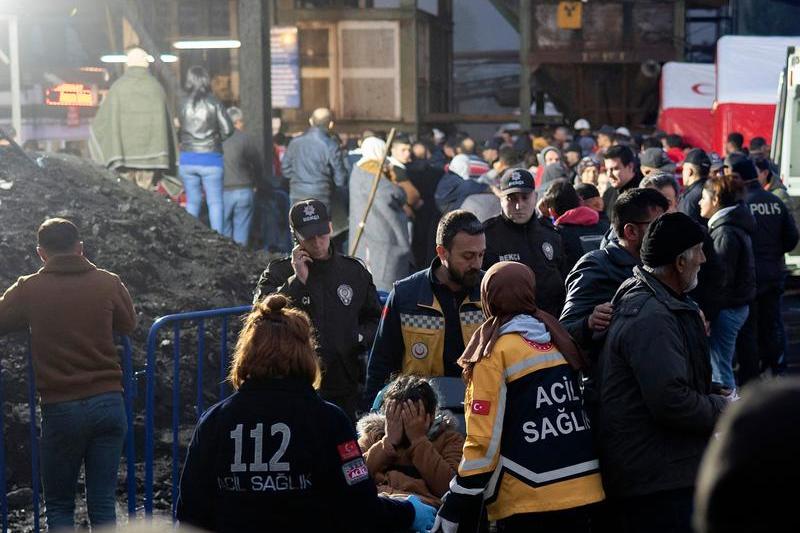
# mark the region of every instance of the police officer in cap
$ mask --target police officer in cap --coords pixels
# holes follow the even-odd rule
[[[485,221],[486,241],[486,251],[483,262],[484,271],[499,261],[516,261],[527,265],[534,271],[536,278],[536,300],[539,307],[545,311],[556,316],[560,315],[565,299],[564,280],[567,274],[565,256],[561,237],[550,221],[536,216],[536,205],[537,197],[533,176],[525,169],[508,169],[502,176],[500,185],[501,215]]]
[[[360,396],[359,388],[364,382],[366,352],[372,344],[381,314],[381,306],[371,275],[359,260],[339,253],[331,245],[331,221],[325,204],[314,198],[296,202],[289,211],[290,225],[297,243],[289,257],[271,262],[260,277],[254,296],[254,304],[273,292],[282,293],[289,297],[296,306],[308,313],[316,331],[319,354],[322,360],[323,376],[320,392],[323,398],[338,405],[354,420]]]

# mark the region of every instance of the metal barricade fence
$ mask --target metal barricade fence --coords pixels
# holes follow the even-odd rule
[[[172,325],[173,347],[172,366],[173,370],[172,391],[172,467],[171,507],[174,519],[178,494],[180,470],[180,456],[179,435],[181,399],[180,394],[180,385],[181,327],[186,322],[197,322],[196,419],[200,418],[204,410],[203,392],[205,349],[205,331],[206,319],[221,319],[219,377],[219,399],[222,400],[229,392],[225,384],[228,367],[228,325],[231,317],[243,315],[251,310],[252,305],[173,314],[158,318],[150,329],[147,341],[146,370],[145,459],[144,508],[147,516],[152,516],[154,503],[155,415],[155,355],[159,332],[168,325]],[[382,291],[377,291],[382,306],[385,303],[389,293]]]
[[[161,317],[155,321],[148,334],[146,364],[145,469],[145,486],[144,507],[147,516],[152,516],[154,504],[153,493],[154,489],[155,387],[155,354],[159,331],[168,325],[172,325],[173,339],[172,422],[172,514],[174,518],[177,502],[180,460],[179,453],[180,395],[180,364],[181,346],[180,342],[181,326],[188,321],[197,321],[197,355],[196,414],[198,419],[204,410],[203,393],[203,384],[205,349],[205,322],[209,319],[221,319],[220,359],[219,372],[220,377],[219,392],[219,399],[223,399],[228,391],[225,384],[228,362],[228,323],[231,316],[239,316],[250,311],[252,306],[243,306],[174,314]]]
[[[127,336],[117,338],[123,349],[122,361],[124,398],[127,426],[125,450],[127,473],[127,503],[129,516],[134,516],[136,509],[135,443],[133,421],[133,400],[135,396],[135,389],[132,359],[132,350],[130,340]],[[40,532],[40,498],[41,486],[39,456],[39,436],[37,428],[36,395],[36,386],[29,337],[27,354],[29,421],[31,464],[31,484],[33,503],[33,522],[34,532]],[[2,518],[2,533],[8,532],[8,505],[6,488],[5,417],[2,407],[4,400],[4,392],[2,384],[2,373],[0,370],[0,492],[0,503]]]

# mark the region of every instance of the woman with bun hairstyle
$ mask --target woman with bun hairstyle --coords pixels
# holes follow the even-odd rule
[[[722,385],[725,392],[735,395],[736,384],[732,366],[737,337],[749,314],[749,304],[756,296],[755,264],[751,236],[755,230],[755,221],[749,210],[741,200],[744,196],[744,185],[738,176],[724,175],[706,180],[699,203],[701,216],[708,219],[708,227],[721,268],[722,277],[719,294],[720,312],[711,322],[710,348],[713,382]]]
[[[429,531],[436,511],[415,497],[396,499],[379,497],[360,451],[352,424],[341,409],[321,399],[315,389],[320,376],[310,320],[304,312],[289,307],[285,295],[272,295],[256,305],[246,319],[237,343],[228,379],[236,392],[206,411],[199,421],[189,447],[180,483],[177,517],[182,523],[217,532],[348,531]]]

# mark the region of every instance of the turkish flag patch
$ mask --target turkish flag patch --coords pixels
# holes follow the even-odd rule
[[[471,408],[472,413],[476,415],[482,415],[484,416],[489,415],[491,408],[491,402],[484,400],[473,400]]]
[[[359,457],[361,454],[359,446],[355,440],[352,440],[341,444],[340,443],[337,447],[338,452],[342,461],[347,461],[354,458]]]

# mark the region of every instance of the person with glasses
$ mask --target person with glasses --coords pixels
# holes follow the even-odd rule
[[[612,211],[612,225],[619,237],[616,241],[612,240],[603,248],[585,254],[575,265],[566,278],[567,298],[559,320],[584,349],[592,349],[594,333],[602,333],[608,328],[612,313],[611,300],[621,284],[632,275],[633,267],[639,264],[639,252],[644,234],[651,221],[668,210],[668,201],[658,190],[637,188],[627,191],[620,196]]]

